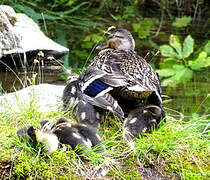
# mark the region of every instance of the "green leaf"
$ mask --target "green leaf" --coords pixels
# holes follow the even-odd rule
[[[179,66],[179,71],[178,68],[174,77],[173,77],[175,82],[180,83],[186,82],[190,81],[190,80],[193,76],[193,71],[188,68],[185,67],[181,68]]]
[[[152,19],[148,18],[146,18],[138,24],[134,23],[132,24],[134,31],[138,33],[138,37],[141,39],[143,39],[147,37],[148,36],[149,36],[151,25],[152,27],[153,23]]]
[[[140,24],[133,23],[132,25],[134,32],[138,32],[140,28]]]
[[[170,68],[166,69],[162,69],[158,70],[155,71],[162,77],[169,77],[174,75],[175,73],[176,72],[172,69],[168,69]]]
[[[171,68],[173,65],[178,64],[178,63],[175,58],[173,58],[169,57],[169,58],[164,59],[164,61],[160,62],[159,65],[160,69],[169,68]]]
[[[174,74],[170,77],[163,80],[161,84],[163,85],[161,86],[167,86],[174,87],[178,84],[190,81],[191,78],[192,80],[193,75],[193,71],[188,68],[184,67],[186,66],[175,64],[177,65],[174,65],[170,71],[170,72],[174,72]],[[158,69],[157,73],[159,71]]]
[[[171,87],[175,87],[176,85],[177,84],[173,82],[175,81],[171,78],[166,78],[168,79],[164,79],[161,83],[161,86],[164,87],[170,86]]]
[[[204,47],[204,51],[209,55],[210,55],[210,40],[208,40]]]
[[[196,60],[192,61],[189,61],[189,66],[194,70],[201,70],[199,69],[204,68],[210,66],[210,57],[207,57],[207,53],[203,51],[199,54],[199,55]]]
[[[179,28],[185,27],[191,22],[192,18],[189,16],[185,16],[181,18],[176,18],[172,25]]]
[[[178,36],[174,35],[171,35],[169,40],[169,44],[175,49],[178,55],[178,58],[181,59],[182,59],[182,49],[180,41]]]
[[[182,57],[185,58],[189,57],[192,52],[193,52],[194,48],[194,40],[189,34],[185,39],[183,43],[183,48]]]
[[[178,57],[178,55],[171,46],[167,45],[162,45],[161,47],[160,45],[160,50],[162,55],[166,57]]]

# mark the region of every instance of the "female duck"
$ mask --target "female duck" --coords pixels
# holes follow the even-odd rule
[[[146,99],[148,104],[158,105],[161,109],[162,118],[166,117],[164,111],[162,104],[161,93],[161,87],[159,78],[157,74],[147,62],[134,51],[135,47],[135,42],[130,32],[124,29],[117,29],[110,35],[108,40],[105,44],[97,46],[102,50],[97,55],[93,60],[84,73],[81,74],[78,79],[78,85],[81,90],[84,99],[94,105],[110,111],[124,118],[125,106],[127,111],[128,110],[134,109],[141,99]]]

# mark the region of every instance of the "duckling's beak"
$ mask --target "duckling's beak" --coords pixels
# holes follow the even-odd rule
[[[34,133],[35,133],[36,140],[38,140],[40,137],[40,130],[39,129],[35,129]]]
[[[101,43],[97,45],[96,48],[96,49],[101,50],[105,49],[109,47],[108,43]]]

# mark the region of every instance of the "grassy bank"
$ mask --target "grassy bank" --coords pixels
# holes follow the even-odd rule
[[[155,130],[152,134],[146,134],[134,143],[129,145],[122,138],[122,119],[108,115],[105,118],[101,127],[100,133],[108,152],[108,157],[90,150],[80,158],[75,151],[64,151],[61,149],[50,155],[41,152],[41,145],[34,149],[27,143],[21,143],[16,136],[16,131],[26,125],[33,125],[38,126],[40,121],[44,119],[49,119],[52,123],[61,117],[65,117],[75,122],[75,119],[66,114],[62,114],[58,111],[45,114],[40,114],[38,110],[31,107],[19,114],[15,113],[0,113],[0,179],[78,179],[85,178],[89,179],[94,178],[98,169],[109,162],[109,171],[104,179],[148,179],[152,177],[156,179],[163,177],[171,179],[206,179],[210,178],[209,137],[209,127],[210,114],[202,116],[193,115],[188,122],[184,121],[182,116],[170,110],[167,110],[172,117],[168,118],[167,123],[161,125],[159,129]]]

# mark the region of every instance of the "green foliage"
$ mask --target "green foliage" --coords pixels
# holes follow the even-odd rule
[[[138,23],[133,23],[132,25],[134,32],[137,32],[138,33],[138,37],[141,39],[143,39],[149,36],[150,32],[150,28],[153,26],[153,22],[151,18],[146,18],[143,20],[139,22],[141,23],[136,24]]]
[[[172,118],[169,119],[156,130],[150,134],[145,134],[137,139],[131,146],[122,139],[122,132],[123,120],[119,118],[111,116],[107,114],[101,126],[100,133],[102,135],[104,144],[107,150],[107,153],[97,153],[90,149],[80,156],[73,150],[63,151],[63,149],[58,150],[50,155],[42,152],[41,146],[37,146],[34,150],[27,142],[20,142],[16,135],[16,130],[27,125],[33,125],[37,126],[42,119],[49,119],[51,123],[55,122],[61,116],[60,112],[41,114],[33,118],[30,116],[26,117],[24,113],[0,113],[0,148],[1,152],[0,165],[2,168],[6,162],[10,168],[4,170],[1,178],[22,179],[26,179],[29,177],[33,179],[67,179],[71,176],[71,179],[83,179],[83,176],[94,178],[93,174],[88,175],[91,170],[95,174],[98,167],[108,166],[110,170],[105,178],[112,178],[114,174],[116,179],[140,179],[145,170],[150,172],[149,167],[156,167],[160,173],[166,177],[170,177],[176,179],[185,179],[196,176],[196,179],[206,178],[209,170],[208,168],[209,162],[206,156],[208,154],[209,138],[208,130],[209,120],[209,115],[201,116],[197,114],[193,114],[188,122],[186,122]],[[70,115],[70,121],[76,121]],[[172,175],[171,172],[177,172]],[[63,114],[64,118],[67,115]]]
[[[208,57],[207,52],[203,51],[199,52],[197,56],[196,57],[197,52],[195,51],[194,50],[194,39],[189,35],[185,38],[183,44],[180,41],[179,37],[175,35],[171,35],[169,41],[169,45],[164,45],[160,46],[161,55],[168,58],[165,58],[160,64],[160,69],[158,70],[157,71],[161,77],[165,77],[162,83],[162,86],[171,86],[173,87],[180,83],[182,83],[189,82],[193,77],[194,71],[200,70],[202,69],[210,66],[210,57]],[[205,51],[209,45],[208,42],[204,47]]]
[[[175,18],[175,23],[174,21],[172,25],[178,28],[180,28],[188,26],[192,19],[190,16],[186,16],[179,18]]]
[[[210,40],[208,40],[203,49],[209,56],[210,54]]]

